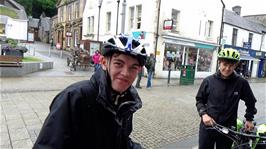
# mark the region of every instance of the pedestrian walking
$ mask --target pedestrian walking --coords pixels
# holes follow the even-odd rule
[[[150,55],[147,59],[145,66],[147,70],[147,83],[146,88],[151,88],[152,86],[152,79],[155,69],[155,63],[156,61],[153,53],[150,53]]]
[[[142,66],[140,73],[139,71],[138,75],[135,87],[141,89],[142,87],[140,85],[141,80],[144,72],[143,69],[143,68]]]
[[[94,65],[94,71],[96,71],[100,66],[100,59],[101,55],[99,51],[98,52],[98,49],[92,57]]]
[[[216,144],[216,149],[230,149],[232,145],[232,140],[214,130],[210,129],[206,129],[206,127],[211,126],[216,123],[229,127],[233,126],[236,127],[238,106],[240,100],[244,101],[247,108],[244,116],[246,120],[245,125],[245,129],[248,131],[252,130],[254,126],[252,122],[255,115],[257,111],[255,105],[256,100],[250,87],[249,82],[236,73],[234,70],[236,68],[240,58],[240,53],[236,50],[228,48],[221,50],[218,54],[218,58],[219,70],[214,74],[204,79],[200,87],[196,96],[196,106],[200,116],[201,116],[201,121],[199,131],[199,149],[214,149],[214,144]]]
[[[129,137],[133,129],[132,125],[133,113],[142,107],[142,103],[137,91],[132,85],[138,73],[146,61],[146,52],[142,45],[131,37],[122,35],[118,35],[111,38],[104,43],[102,48],[103,54],[103,58],[101,58],[101,67],[93,75],[90,79],[72,84],[57,95],[52,102],[50,106],[50,112],[46,119],[35,143],[33,149],[82,149],[86,148],[99,149],[142,149],[141,145],[132,141]]]
[[[53,37],[52,39],[51,37],[50,44],[50,48],[53,49],[54,43]]]

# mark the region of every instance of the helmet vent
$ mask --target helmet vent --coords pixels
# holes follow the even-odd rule
[[[232,57],[235,57],[235,52],[233,52],[232,55]]]
[[[115,42],[113,38],[112,38],[108,40],[108,42],[114,44],[115,46]]]

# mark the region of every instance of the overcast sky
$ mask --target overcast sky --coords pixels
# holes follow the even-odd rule
[[[233,5],[234,6],[239,5],[242,7],[241,10],[241,16],[246,15],[264,14],[266,14],[266,0],[223,0],[223,1],[225,5],[226,9],[231,10],[232,10]]]

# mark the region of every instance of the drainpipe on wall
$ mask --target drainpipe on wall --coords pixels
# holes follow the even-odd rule
[[[119,10],[119,6],[120,0],[117,0],[117,12],[116,25],[116,35],[118,35],[118,22]]]
[[[218,43],[219,41],[218,45],[219,43],[218,53],[219,53],[222,47],[221,46],[221,41],[223,36],[224,24],[223,22],[224,18],[224,13],[225,5],[223,1],[224,0],[221,0],[222,6],[223,4],[222,13],[221,25],[220,30],[219,40]],[[216,71],[217,71],[219,67],[218,64],[218,58],[217,60],[216,67]]]
[[[223,6],[222,10],[222,14],[221,25],[220,30],[219,43],[219,47],[220,45],[218,52],[221,50],[221,42],[223,35],[224,25],[223,21],[224,17],[224,13],[225,5],[223,1],[224,0],[221,0],[221,2]]]
[[[155,47],[154,52],[155,58],[156,60],[157,52],[158,38],[159,37],[158,32],[159,32],[159,28],[160,14],[161,0],[158,0],[158,4],[157,17],[157,27],[155,35],[156,37],[155,36],[156,40],[155,43]],[[156,63],[155,64],[156,66]]]
[[[122,4],[122,11],[121,16],[122,14],[121,27],[121,33],[123,33],[124,35],[125,29],[125,23],[126,9],[126,0],[124,0]]]
[[[264,42],[266,33],[265,31],[262,31],[262,34],[260,46],[260,51],[262,51],[262,46]]]

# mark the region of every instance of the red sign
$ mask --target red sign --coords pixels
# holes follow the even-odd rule
[[[72,33],[70,32],[66,32],[66,36],[69,37],[73,36],[72,35]]]
[[[173,26],[173,20],[171,19],[169,20],[164,20],[163,29],[166,30],[172,30]]]
[[[61,49],[61,44],[59,43],[57,43],[56,46],[57,49]]]

